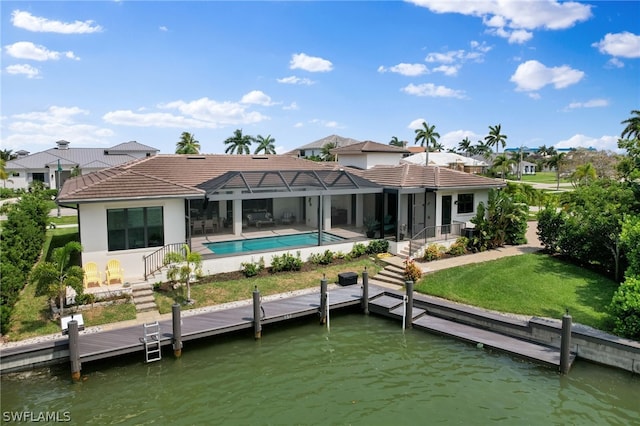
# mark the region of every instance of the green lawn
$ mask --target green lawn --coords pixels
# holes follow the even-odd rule
[[[497,311],[560,319],[567,307],[575,322],[605,330],[611,329],[607,308],[618,286],[615,282],[590,271],[542,254],[525,254],[483,263],[462,266],[425,275],[415,288],[419,292],[455,301]]]
[[[550,172],[538,172],[534,175],[523,175],[521,180],[525,183],[545,183],[550,184],[557,183],[557,178],[556,173],[552,171]],[[569,183],[570,181],[564,178],[560,178],[560,183]]]

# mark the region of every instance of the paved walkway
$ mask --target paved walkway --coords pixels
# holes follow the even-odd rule
[[[537,227],[537,222],[530,222],[526,234],[527,244],[516,246],[507,246],[496,249],[478,253],[448,258],[440,260],[427,262],[420,262],[416,263],[422,268],[423,273],[428,273],[463,265],[471,264],[500,259],[500,258],[528,253],[533,253],[539,251],[543,248],[536,233]],[[395,256],[383,259],[392,264],[404,268],[404,258]]]

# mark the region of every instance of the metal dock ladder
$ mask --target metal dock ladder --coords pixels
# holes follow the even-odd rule
[[[146,363],[161,360],[161,351],[159,329],[159,324],[157,321],[153,323],[144,324],[144,336],[143,341],[145,348],[145,357]]]

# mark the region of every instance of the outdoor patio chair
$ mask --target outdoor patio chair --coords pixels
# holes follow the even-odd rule
[[[294,222],[295,222],[295,217],[292,212],[286,211],[282,213],[281,222],[283,224],[290,224]]]
[[[98,265],[94,262],[87,262],[83,267],[84,272],[84,276],[83,283],[84,288],[88,288],[92,284],[96,284],[101,287],[102,283],[101,274],[98,268]]]
[[[119,260],[115,259],[110,259],[107,265],[106,272],[106,279],[107,285],[111,284],[115,281],[123,284],[123,279],[124,271],[121,267]]]
[[[204,233],[215,232],[215,231],[217,228],[217,222],[212,219],[206,219],[204,222]]]

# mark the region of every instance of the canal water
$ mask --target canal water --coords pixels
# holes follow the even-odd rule
[[[403,332],[398,322],[374,316],[344,315],[330,317],[330,332],[312,319],[290,323],[285,326],[264,326],[262,340],[255,341],[251,332],[186,343],[182,358],[175,360],[170,350],[159,363],[143,364],[142,354],[114,361],[84,364],[82,383],[71,383],[68,365],[2,376],[1,389],[3,424],[11,415],[68,419],[74,424],[216,424],[224,425],[291,424],[411,425],[416,424],[528,424],[632,425],[640,423],[640,378],[627,372],[577,361],[568,376],[561,376],[553,370],[451,339],[413,330]]]

